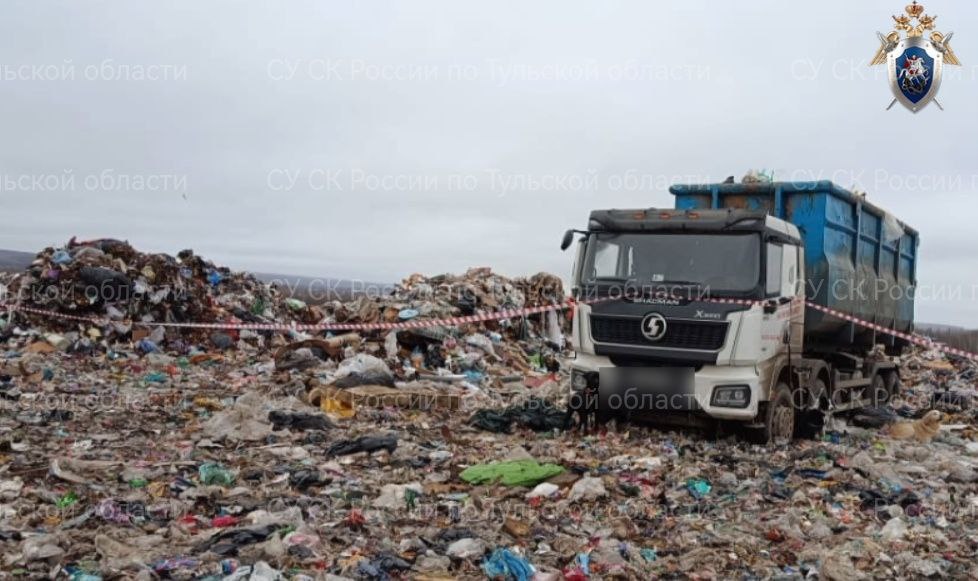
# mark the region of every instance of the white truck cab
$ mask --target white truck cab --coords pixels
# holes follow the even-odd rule
[[[587,231],[567,231],[563,247],[571,246],[575,232],[580,233],[572,278],[572,292],[577,300],[573,319],[572,340],[576,356],[572,363],[571,389],[592,394],[600,417],[625,416],[694,423],[730,420],[744,422],[762,430],[768,440],[792,438],[802,427],[800,410],[826,406],[828,378],[823,360],[803,358],[805,299],[804,253],[798,227],[761,211],[644,209],[592,211]]]

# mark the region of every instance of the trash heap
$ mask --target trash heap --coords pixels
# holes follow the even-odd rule
[[[525,382],[535,386],[547,383],[553,390],[560,378],[560,358],[567,344],[564,333],[568,323],[562,312],[554,311],[487,321],[443,323],[460,317],[560,303],[564,294],[560,279],[543,273],[527,279],[506,279],[485,268],[471,269],[461,276],[444,275],[428,278],[413,274],[384,297],[363,296],[347,303],[333,302],[321,306],[324,323],[358,324],[414,322],[417,327],[380,331],[341,332],[323,337],[303,337],[279,348],[274,355],[276,370],[289,373],[307,386],[307,400],[327,411],[353,405],[355,400],[414,397],[416,406],[432,405],[454,409],[459,407],[459,398],[471,394],[501,401],[515,391],[525,390]],[[426,320],[442,321],[437,326],[423,324]]]
[[[81,321],[22,311],[16,317],[26,322],[23,332],[46,333],[46,339],[58,349],[73,351],[111,350],[116,343],[135,343],[145,352],[164,349],[188,354],[196,347],[257,349],[278,348],[290,342],[322,336],[323,332],[301,333],[285,328],[295,323],[311,325],[418,322],[556,304],[565,300],[561,280],[544,272],[529,278],[508,279],[485,268],[473,268],[461,276],[445,275],[430,277],[414,274],[392,288],[362,293],[354,299],[314,304],[245,273],[218,266],[185,249],[176,255],[140,253],[126,242],[110,239],[79,242],[72,238],[64,247],[42,249],[27,272],[1,279],[0,296],[21,306],[97,320]],[[388,335],[384,348],[407,349],[414,368],[420,368],[419,357],[428,369],[446,369],[441,362],[458,345],[474,346],[486,353],[488,365],[505,362],[524,372],[534,367],[556,367],[553,355],[564,347],[565,318],[551,314],[446,326],[427,326],[398,334],[396,346]],[[163,327],[153,323],[249,323],[282,325],[282,331],[265,331]],[[372,353],[378,348],[378,332],[357,333],[356,345]],[[487,366],[472,358],[454,367],[469,372],[472,379]],[[525,352],[528,342],[543,337],[550,348],[545,353],[537,347]]]
[[[571,580],[677,578],[844,579],[978,577],[978,409],[974,405],[978,364],[946,357],[937,350],[915,350],[901,359],[902,394],[885,406],[833,419],[819,439],[759,447],[732,437],[614,423],[591,431],[569,429],[566,416],[565,319],[556,313],[495,320],[387,330],[268,333],[260,345],[242,331],[224,345],[205,337],[166,335],[150,349],[146,337],[118,334],[107,348],[74,353],[54,337],[87,333],[87,326],[54,330],[17,320],[0,335],[0,568],[25,578],[114,579],[421,579]],[[305,316],[327,323],[415,322],[548,304],[563,296],[558,279],[544,275],[510,281],[483,268],[457,276],[409,277],[389,293],[315,305],[270,301],[269,321]],[[931,442],[892,439],[886,424],[919,418],[932,408],[946,413],[943,427]],[[199,295],[221,305],[221,284],[239,275],[225,272],[223,281]],[[132,282],[141,276],[115,263]]]
[[[696,433],[623,425],[591,432],[564,431],[546,373],[537,370],[498,389],[489,381],[472,388],[428,379],[399,380],[386,361],[347,344],[339,347],[340,362],[282,369],[275,353],[209,349],[190,356],[132,349],[81,356],[37,350],[8,339],[0,363],[0,457],[0,550],[3,570],[26,578],[61,575],[72,579],[480,579],[817,578],[822,579],[975,577],[978,517],[978,413],[965,399],[942,400],[945,386],[974,394],[975,363],[947,360],[936,352],[918,351],[904,358],[904,398],[885,408],[899,418],[918,417],[938,400],[949,415],[945,427],[931,443],[891,440],[882,430],[837,418],[821,438],[770,448]],[[436,394],[414,395],[422,385]],[[366,386],[384,391],[356,394]]]
[[[270,323],[284,320],[289,312],[283,297],[275,287],[261,282],[250,274],[235,272],[207,261],[188,250],[180,251],[176,257],[161,253],[153,254],[139,252],[126,242],[112,239],[103,239],[81,242],[72,239],[61,248],[49,247],[38,253],[29,270],[12,282],[8,291],[9,298],[20,302],[22,306],[85,317],[97,317],[110,321],[107,325],[81,325],[76,322],[30,314],[25,315],[32,325],[50,330],[65,331],[81,328],[89,340],[124,340],[131,337],[134,327],[125,321],[152,322],[239,322]],[[194,336],[194,331],[184,331],[184,336]]]

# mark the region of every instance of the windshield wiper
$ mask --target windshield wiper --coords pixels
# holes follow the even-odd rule
[[[756,221],[760,220],[758,216],[743,216],[738,218],[732,219],[732,220],[728,218],[728,220],[721,229],[721,231],[725,231],[730,229],[734,226],[746,221]]]

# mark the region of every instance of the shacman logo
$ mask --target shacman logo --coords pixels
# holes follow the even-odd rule
[[[665,319],[660,313],[650,313],[645,316],[641,322],[641,329],[644,336],[651,341],[657,341],[664,336],[667,328],[667,324]]]
[[[895,22],[894,30],[885,36],[877,32],[881,44],[870,65],[887,64],[889,83],[895,97],[887,108],[887,111],[898,101],[915,113],[932,101],[943,111],[942,105],[935,98],[940,85],[943,64],[961,65],[949,45],[953,32],[946,35],[934,30],[934,22],[938,17],[924,14],[924,7],[915,1],[905,7],[906,15],[892,16]],[[925,31],[933,31],[926,40],[923,35]],[[906,36],[902,39],[900,31],[904,31]]]

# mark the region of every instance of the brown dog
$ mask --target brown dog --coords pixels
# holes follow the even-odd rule
[[[896,439],[914,439],[920,442],[930,442],[938,432],[943,418],[942,412],[935,410],[931,410],[919,419],[911,422],[901,422],[890,425],[887,433],[889,437]]]

